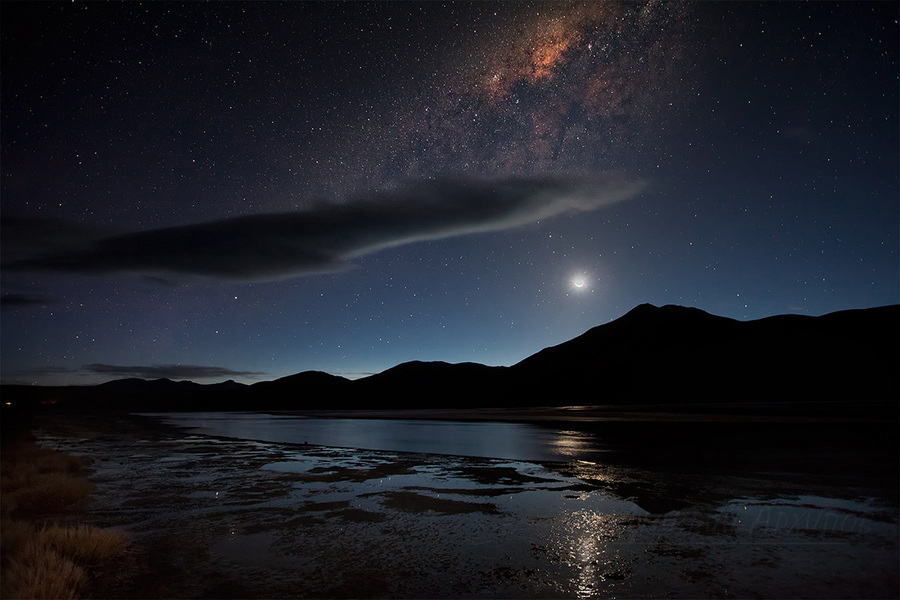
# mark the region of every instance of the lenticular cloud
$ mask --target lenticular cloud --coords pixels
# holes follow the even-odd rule
[[[618,174],[606,174],[589,178],[547,177],[492,179],[441,179],[415,182],[395,189],[367,193],[341,204],[323,204],[312,209],[287,213],[253,215],[197,224],[112,235],[83,235],[77,242],[69,238],[63,247],[50,244],[32,250],[31,255],[10,261],[5,268],[101,275],[128,273],[163,277],[216,279],[232,281],[274,280],[347,268],[351,259],[388,247],[467,234],[510,229],[568,212],[591,211],[632,197],[643,189],[643,182]]]

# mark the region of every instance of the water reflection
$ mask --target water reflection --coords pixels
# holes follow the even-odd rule
[[[574,591],[576,596],[580,598],[590,597],[602,593],[608,597],[610,590],[628,577],[627,561],[620,556],[616,542],[620,542],[626,528],[623,519],[607,515],[581,515],[573,520],[575,530],[563,532],[563,537],[570,546],[571,565],[576,573],[574,580]]]
[[[307,417],[248,413],[156,413],[151,415],[173,425],[188,428],[200,433],[249,440],[357,448],[371,450],[411,452],[535,461],[566,461],[596,453],[596,444],[581,432],[560,431],[519,423],[446,421],[403,419],[312,418]]]
[[[554,452],[560,456],[567,460],[584,460],[585,457],[596,455],[599,449],[597,443],[597,439],[587,435],[583,432],[568,430],[554,431],[554,435],[548,439],[553,445]]]

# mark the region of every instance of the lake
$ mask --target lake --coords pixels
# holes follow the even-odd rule
[[[596,458],[601,449],[587,433],[563,429],[551,429],[523,423],[410,419],[332,418],[244,413],[209,412],[205,413],[156,413],[146,415],[159,419],[165,423],[205,434],[239,439],[401,452],[423,453],[546,462]]]
[[[110,597],[432,597],[437,598],[632,597],[896,597],[900,591],[897,473],[855,444],[835,450],[792,443],[725,457],[707,429],[613,428],[553,427],[509,423],[320,419],[245,413],[45,417],[37,436],[43,444],[92,457],[91,478],[97,487],[86,517],[91,523],[123,529],[131,538],[131,550],[101,594]],[[760,437],[764,424],[742,432]],[[670,453],[659,447],[682,440]],[[760,461],[743,460],[748,455],[767,457]]]

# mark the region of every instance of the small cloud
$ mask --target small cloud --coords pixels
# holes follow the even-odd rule
[[[4,294],[0,296],[0,308],[5,309],[9,309],[26,308],[38,306],[44,306],[52,302],[42,297],[34,296],[30,296],[22,294]]]
[[[239,371],[221,367],[211,366],[164,364],[160,365],[140,366],[124,366],[99,363],[84,365],[83,370],[95,374],[108,375],[121,378],[130,377],[145,379],[158,379],[163,378],[176,380],[242,377],[257,377],[265,374],[263,372],[249,371]]]
[[[0,384],[7,385],[33,385],[39,380],[54,380],[61,377],[65,379],[84,377],[82,373],[65,366],[44,366],[42,367],[32,367],[25,369],[19,369],[12,371],[3,373],[0,380]]]
[[[9,229],[17,250],[3,268],[26,271],[49,271],[89,275],[136,274],[170,280],[198,278],[231,281],[275,280],[348,268],[352,259],[392,246],[474,233],[510,229],[569,212],[590,211],[631,198],[643,190],[644,182],[614,173],[582,178],[556,176],[485,179],[450,178],[422,181],[388,190],[370,192],[341,204],[322,204],[308,210],[278,214],[261,214],[190,225],[119,234],[87,230],[82,226],[67,227],[59,222],[16,220],[4,221],[4,237]]]

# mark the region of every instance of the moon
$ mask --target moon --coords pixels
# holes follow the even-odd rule
[[[588,289],[589,279],[587,275],[583,274],[577,274],[572,276],[570,280],[571,285],[573,290],[577,292],[581,292]]]

